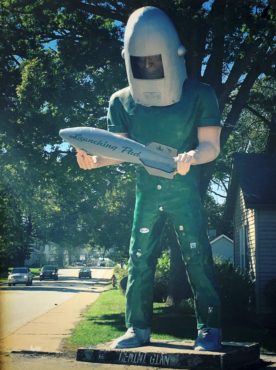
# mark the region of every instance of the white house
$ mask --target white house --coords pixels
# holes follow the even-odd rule
[[[256,313],[264,318],[271,316],[272,320],[275,321],[275,314],[267,302],[264,294],[264,290],[266,286],[271,280],[276,279],[276,154],[263,153],[259,154],[236,153],[234,159],[234,170],[237,172],[238,186],[235,196],[234,209],[234,264],[243,270],[249,272],[255,281],[256,307],[255,306]]]
[[[232,263],[234,262],[234,243],[232,239],[223,234],[221,234],[210,242],[212,250],[213,256],[218,258],[223,261],[228,261]]]

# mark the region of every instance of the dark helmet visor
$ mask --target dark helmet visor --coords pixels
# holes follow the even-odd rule
[[[160,55],[142,56],[144,57],[134,56],[130,56],[130,59],[133,76],[134,78],[139,79],[149,80],[154,79],[160,79],[164,78],[164,72],[161,53]]]

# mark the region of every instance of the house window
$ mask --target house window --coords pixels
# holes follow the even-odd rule
[[[247,268],[247,226],[243,224],[239,230],[240,249],[239,252],[239,264],[242,271],[245,271]]]

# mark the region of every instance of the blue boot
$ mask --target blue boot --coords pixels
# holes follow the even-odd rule
[[[198,330],[198,336],[195,342],[194,346],[194,350],[201,351],[219,351],[221,348],[221,329],[208,327]]]
[[[118,338],[111,344],[110,348],[113,349],[118,349],[131,348],[143,346],[149,344],[150,340],[150,334],[151,332],[149,328],[145,329],[141,329],[132,327],[127,330],[127,331],[124,335]]]

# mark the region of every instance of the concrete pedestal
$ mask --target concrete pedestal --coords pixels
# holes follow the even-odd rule
[[[225,342],[220,352],[205,352],[193,350],[192,342],[184,342],[152,340],[150,345],[137,348],[127,349],[109,349],[110,343],[108,343],[89,348],[80,348],[77,352],[77,361],[97,363],[103,363],[129,365],[151,366],[161,368],[189,369],[198,370],[226,370],[231,369],[236,370],[242,367],[257,364],[260,359],[260,353],[259,344],[255,343],[247,343]]]

